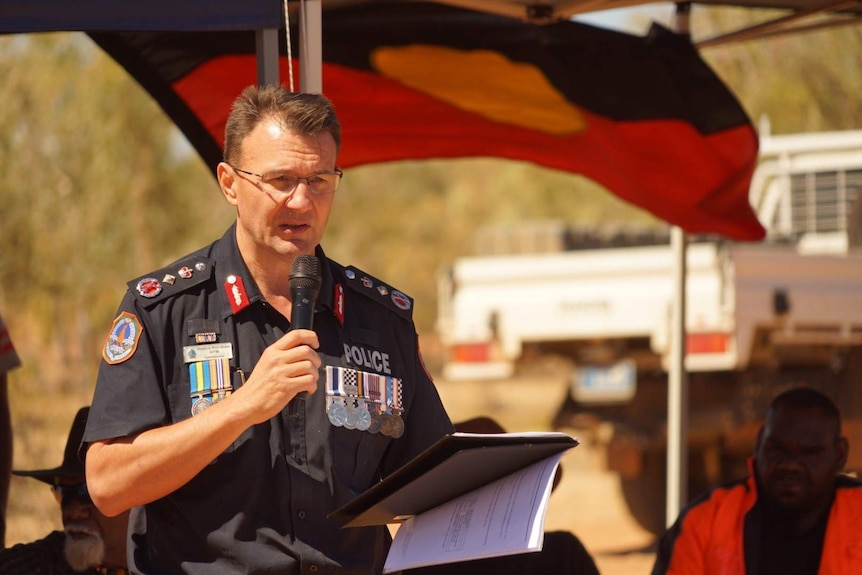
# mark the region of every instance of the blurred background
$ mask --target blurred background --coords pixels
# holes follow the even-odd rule
[[[60,462],[70,422],[77,409],[90,401],[103,342],[128,280],[163,265],[220,236],[234,217],[212,176],[163,113],[132,80],[81,33],[0,36],[0,284],[0,308],[24,366],[10,374],[16,469],[52,468]],[[447,382],[440,376],[444,359],[435,329],[437,272],[459,257],[473,254],[483,233],[512,223],[556,221],[585,230],[664,229],[666,224],[621,201],[587,179],[511,161],[474,159],[400,163],[350,169],[344,179],[323,244],[328,256],[384,279],[416,299],[415,317],[427,365],[434,375],[454,420],[481,414],[496,416],[509,430],[548,429],[566,386],[566,371],[549,358],[537,358],[513,383]],[[701,54],[732,89],[753,121],[768,115],[773,134],[862,128],[862,30],[859,26],[705,49]],[[37,539],[61,525],[50,490],[37,481],[15,477],[12,482],[6,544]],[[605,475],[588,475],[598,460],[585,448],[567,458],[567,477],[580,476],[585,483],[569,483],[560,491],[614,490]],[[712,9],[693,12],[693,29],[719,32],[762,17],[757,11]],[[652,538],[632,524],[627,536],[612,521],[625,521],[625,509],[605,505],[606,529],[627,550],[648,549]],[[592,22],[644,33],[651,19],[669,19],[672,9],[609,15]],[[549,526],[590,530],[573,507],[550,514]],[[512,389],[531,390],[513,398]]]

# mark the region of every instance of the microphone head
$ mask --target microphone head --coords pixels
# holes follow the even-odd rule
[[[314,290],[319,290],[322,282],[320,267],[320,261],[316,256],[310,255],[300,255],[295,258],[293,262],[289,279],[289,289],[310,288]]]

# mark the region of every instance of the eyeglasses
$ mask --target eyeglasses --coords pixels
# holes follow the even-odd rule
[[[68,503],[71,498],[73,498],[82,503],[87,504],[93,503],[87,488],[86,483],[78,483],[80,484],[66,485],[52,485],[52,492],[58,503],[63,504]]]
[[[240,173],[259,178],[261,189],[279,198],[292,194],[298,185],[300,181],[304,181],[313,195],[323,195],[335,192],[339,186],[343,173],[341,169],[337,168],[332,172],[324,172],[305,177],[301,177],[286,171],[277,171],[264,174],[260,174],[241,169],[231,165],[231,168]]]

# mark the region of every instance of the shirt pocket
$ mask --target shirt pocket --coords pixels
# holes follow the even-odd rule
[[[375,330],[353,327],[344,329],[345,339],[348,342],[367,345],[376,348],[379,344],[379,335]]]
[[[391,439],[385,435],[341,428],[333,428],[333,464],[338,480],[351,491],[357,494],[363,492],[380,480],[379,472],[384,454]]]

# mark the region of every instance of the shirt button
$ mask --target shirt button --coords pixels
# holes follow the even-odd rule
[[[302,511],[299,511],[298,514],[297,514],[300,519],[305,519],[306,515],[306,512]],[[315,565],[314,567],[313,565],[312,567],[316,569]]]
[[[317,572],[318,570],[318,566],[316,565],[312,565],[309,567],[309,571],[313,573]]]

